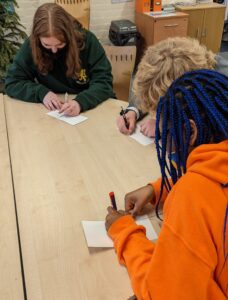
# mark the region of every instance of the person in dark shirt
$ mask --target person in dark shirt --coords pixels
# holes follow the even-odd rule
[[[82,28],[81,24],[68,14],[63,8],[56,4],[52,3],[47,3],[40,6],[37,10],[34,17],[31,36],[25,41],[8,70],[5,82],[6,92],[11,97],[29,102],[43,103],[47,109],[52,110],[58,109],[62,113],[69,116],[76,116],[81,112],[95,107],[100,103],[109,98],[115,98],[112,87],[112,81],[111,66],[100,43],[93,33],[87,30]],[[62,104],[60,97],[56,94],[65,94],[65,93],[77,95],[70,99]]]

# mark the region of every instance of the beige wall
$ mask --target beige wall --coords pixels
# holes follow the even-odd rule
[[[128,19],[134,21],[134,11],[135,1],[123,3],[113,4],[112,5],[111,0],[90,0],[91,10],[90,30],[93,31],[102,42],[108,42],[108,31],[110,24],[111,20],[124,19]],[[17,11],[21,19],[21,23],[26,27],[26,31],[28,34],[30,33],[32,21],[34,13],[38,6],[46,2],[53,2],[55,1],[33,0],[17,0],[19,7]]]

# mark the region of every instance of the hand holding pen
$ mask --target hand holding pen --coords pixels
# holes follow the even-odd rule
[[[80,114],[81,108],[79,104],[76,100],[71,99],[71,100],[68,99],[68,95],[66,92],[64,99],[64,103],[59,111],[59,114],[69,116],[76,116]]]
[[[123,117],[125,125],[126,128],[129,129],[129,124],[126,117],[125,112],[125,111],[121,105],[121,110],[120,115]]]
[[[122,108],[124,107],[121,107],[120,115],[118,117],[116,122],[119,129],[121,133],[128,135],[133,133],[135,129],[136,125],[136,114],[134,111],[130,110],[127,111]]]
[[[110,192],[109,195],[111,201],[111,205],[113,206],[110,206],[107,208],[108,212],[108,216],[107,214],[105,222],[106,230],[108,231],[110,227],[115,221],[124,216],[129,214],[122,210],[117,210],[117,207],[114,192]]]

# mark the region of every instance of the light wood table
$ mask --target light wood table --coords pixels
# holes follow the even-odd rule
[[[119,133],[115,122],[121,106],[124,102],[110,99],[95,109],[82,114],[87,116],[88,120],[80,124],[72,126],[48,116],[43,105],[27,103],[6,98],[5,102],[15,188],[15,195],[17,204],[21,238],[26,287],[28,299],[35,300],[39,299],[46,300],[107,300],[126,299],[133,294],[126,269],[120,266],[113,249],[88,249],[86,243],[81,224],[81,220],[103,220],[106,215],[106,209],[109,204],[108,192],[115,191],[118,208],[124,208],[123,198],[126,193],[139,187],[156,178],[159,174],[158,166],[154,153],[154,145],[144,147],[132,139]]]
[[[24,299],[23,292],[21,269],[20,263],[19,248],[17,230],[16,219],[12,181],[9,154],[6,126],[4,109],[3,96],[4,95],[0,94],[0,299],[9,300],[19,300]]]

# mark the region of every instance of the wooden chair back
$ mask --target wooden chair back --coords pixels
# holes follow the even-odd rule
[[[82,24],[84,28],[89,29],[90,17],[90,0],[55,0],[55,3],[61,6],[62,7],[70,14]]]
[[[119,100],[129,101],[129,90],[131,78],[134,69],[136,56],[136,46],[121,46],[107,45],[103,45],[104,49],[112,67],[113,81],[113,88],[116,95]]]

